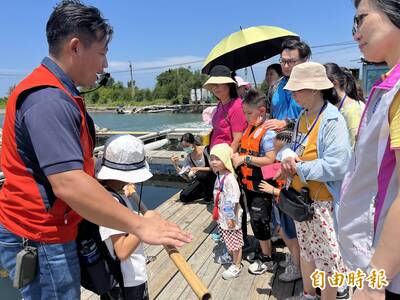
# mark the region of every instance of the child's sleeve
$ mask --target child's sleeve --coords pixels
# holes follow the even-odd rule
[[[225,180],[224,186],[225,192],[225,198],[233,203],[239,203],[240,195],[240,189],[237,181],[233,174],[229,174]]]

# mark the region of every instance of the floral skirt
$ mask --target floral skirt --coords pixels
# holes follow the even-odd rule
[[[295,221],[297,236],[300,248],[300,254],[302,258],[308,262],[314,261],[317,269],[324,272],[329,276],[336,272],[340,272],[344,273],[346,271],[344,263],[340,253],[339,247],[336,234],[333,223],[333,205],[332,201],[314,201],[313,204],[315,212],[312,220],[308,221],[300,222]]]

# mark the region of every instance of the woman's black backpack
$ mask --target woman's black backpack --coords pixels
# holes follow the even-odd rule
[[[85,288],[99,295],[105,295],[111,291],[116,285],[118,283],[123,294],[123,278],[121,270],[120,262],[117,257],[115,260],[111,255],[106,245],[102,240],[99,231],[99,226],[84,219],[78,226],[78,235],[76,240],[81,272],[81,285]],[[107,188],[112,195],[119,200],[122,205],[127,206],[126,202],[121,196],[111,189]]]

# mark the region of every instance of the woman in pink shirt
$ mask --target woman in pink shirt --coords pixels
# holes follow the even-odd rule
[[[210,72],[210,77],[204,85],[204,87],[213,93],[218,100],[217,108],[212,120],[213,131],[211,137],[210,149],[217,144],[226,143],[230,145],[234,153],[237,152],[243,132],[247,125],[246,119],[242,107],[242,101],[236,92],[237,85],[229,68],[222,65],[215,65]]]

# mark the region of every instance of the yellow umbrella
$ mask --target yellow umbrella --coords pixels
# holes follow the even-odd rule
[[[202,72],[208,74],[213,66],[218,65],[224,65],[228,67],[232,70],[237,70],[254,64],[274,56],[280,53],[281,45],[284,40],[290,37],[299,39],[298,35],[283,28],[271,26],[258,26],[254,27],[250,27],[231,34],[223,39],[212,49],[203,65]]]

